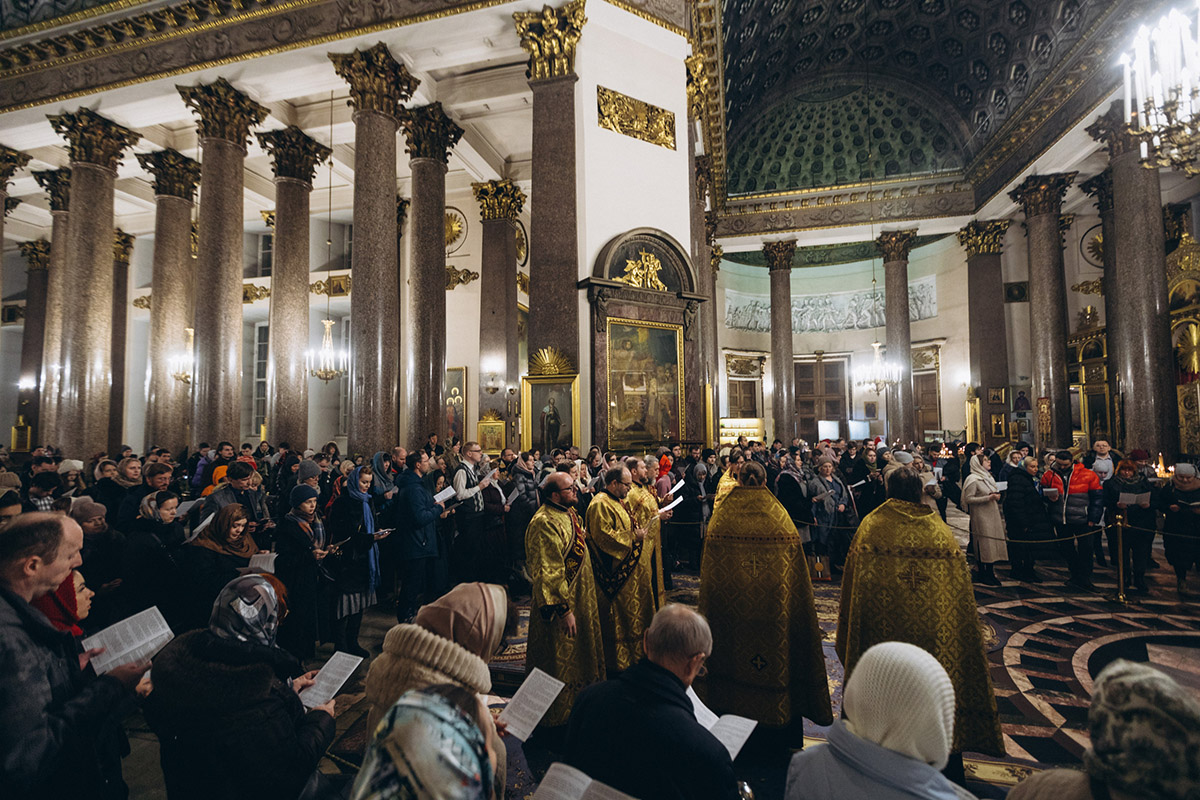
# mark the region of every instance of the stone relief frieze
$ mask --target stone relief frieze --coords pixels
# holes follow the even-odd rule
[[[886,326],[885,297],[882,291],[861,290],[854,291],[792,297],[791,308],[793,333],[819,333],[849,330],[862,330]],[[727,290],[725,322],[728,328],[759,333],[770,333],[770,299],[768,295],[757,295]],[[937,317],[936,276],[927,276],[909,283],[910,321],[916,321]]]

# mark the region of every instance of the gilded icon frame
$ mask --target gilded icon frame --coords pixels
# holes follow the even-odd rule
[[[507,445],[506,440],[506,433],[507,423],[502,420],[479,420],[477,424],[477,440],[485,453],[499,455]]]
[[[458,429],[457,433],[451,430],[449,417],[445,417],[447,445],[450,439],[456,436],[462,441],[467,441],[467,418],[469,409],[468,386],[468,367],[449,367],[445,369],[444,393],[442,405],[443,415],[447,406],[456,405],[455,411],[458,417]],[[456,389],[458,394],[453,394]]]
[[[616,317],[608,317],[606,323],[607,327],[606,382],[606,400],[609,411],[607,419],[609,449],[628,450],[682,441],[685,428],[684,405],[684,381],[685,377],[684,332],[682,324],[657,322]],[[624,430],[617,430],[614,425],[617,415],[612,412],[618,399],[613,389],[614,373],[614,351],[625,338],[614,336],[614,326],[652,331],[671,331],[674,335],[674,353],[676,372],[676,430],[662,438],[652,437],[649,430],[642,438],[631,436]],[[646,393],[648,400],[650,395],[648,383]]]
[[[578,374],[565,374],[563,375],[537,376],[524,375],[521,379],[521,421],[522,447],[527,450],[539,449],[544,456],[552,448],[545,447],[540,434],[536,441],[533,435],[533,418],[534,394],[538,395],[537,401],[539,405],[542,401],[542,387],[551,387],[546,393],[547,397],[556,386],[562,395],[569,395],[570,401],[567,406],[572,411],[570,441],[558,440],[557,447],[571,446],[582,447],[579,378]],[[539,408],[539,435],[541,425]]]

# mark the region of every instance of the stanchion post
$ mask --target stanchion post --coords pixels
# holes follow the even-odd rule
[[[1130,602],[1125,593],[1125,570],[1124,535],[1126,523],[1126,515],[1124,511],[1118,511],[1115,520],[1115,525],[1117,533],[1116,563],[1117,571],[1117,588],[1116,593],[1106,598],[1111,602],[1126,604]]]

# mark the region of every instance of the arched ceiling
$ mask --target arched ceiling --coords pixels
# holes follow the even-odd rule
[[[1101,0],[726,0],[723,5],[723,36],[726,119],[731,157],[762,132],[763,117],[798,116],[815,88],[838,82],[876,87],[892,92],[892,106],[902,97],[936,119],[962,147],[962,158],[969,160],[1048,73],[1072,50],[1109,5]],[[928,167],[913,163],[907,174],[929,172]],[[779,188],[806,188],[807,184]]]

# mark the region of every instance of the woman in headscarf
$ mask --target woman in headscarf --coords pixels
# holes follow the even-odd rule
[[[458,686],[441,685],[406,693],[389,709],[373,732],[365,760],[350,794],[351,800],[399,800],[403,798],[447,800],[490,800],[495,796],[493,779],[498,759],[496,748],[498,741],[490,713],[479,698]]]
[[[181,565],[180,552],[187,535],[176,516],[180,498],[171,491],[160,491],[148,494],[139,506],[139,512],[128,534],[124,555],[122,584],[128,611],[132,614],[156,605],[169,625],[177,633],[203,625],[203,617],[197,618],[197,605],[192,596],[191,586]]]
[[[330,493],[330,497],[322,511],[323,514],[328,521],[334,502],[343,494],[346,480],[355,467],[354,463],[348,458],[340,461],[336,468],[338,474],[331,484]]]
[[[1145,477],[1139,473],[1136,462],[1122,459],[1118,464],[1115,474],[1102,484],[1102,489],[1108,521],[1111,525],[1108,531],[1111,556],[1115,562],[1117,555],[1115,551],[1116,523],[1119,514],[1125,517],[1126,527],[1123,533],[1126,582],[1132,577],[1132,592],[1145,595],[1149,592],[1145,577],[1157,528],[1157,516],[1154,508],[1157,492]],[[1129,494],[1142,499],[1137,502],[1127,502]]]
[[[442,511],[436,523],[438,542],[438,555],[433,567],[432,583],[429,588],[430,596],[439,597],[450,589],[449,569],[450,553],[456,531],[455,509],[451,507]],[[421,479],[433,497],[448,487],[447,475],[440,470],[433,470]]]
[[[226,584],[238,575],[239,571],[249,566],[250,558],[260,551],[252,535],[248,531],[248,515],[241,504],[233,503],[220,508],[212,519],[188,546],[180,551],[181,563],[197,592],[197,602],[206,609]]]
[[[115,527],[120,507],[131,487],[140,485],[140,464],[135,460],[138,479],[132,483],[123,475],[117,462],[110,459],[101,459],[95,470],[96,483],[89,491],[90,496],[106,508],[106,521],[110,527]]]
[[[1095,682],[1088,714],[1090,748],[1083,753],[1084,770],[1054,769],[1035,774],[1009,791],[1008,800],[1150,800],[1196,800],[1200,794],[1200,703],[1175,680],[1150,666],[1118,659],[1104,669]]]
[[[289,510],[287,506],[291,490],[298,482],[297,474],[301,460],[300,455],[290,451],[280,459],[275,476],[275,481],[273,486],[269,483],[264,483],[268,488],[269,492],[275,499],[275,513],[279,516],[283,516]]]
[[[937,659],[919,647],[904,642],[884,642],[865,650],[845,684],[841,719],[834,721],[826,742],[793,755],[787,775],[786,800],[839,800],[852,797],[876,800],[958,800],[973,797],[950,782],[942,773],[950,758],[955,717],[955,692],[950,678]]]
[[[820,561],[822,556],[829,556],[832,571],[840,572],[845,560],[846,548],[838,543],[849,541],[849,524],[854,518],[854,497],[840,477],[835,474],[835,464],[830,456],[822,456],[818,459],[816,476],[810,481],[808,492],[811,499],[815,523],[811,529],[815,555]]]
[[[62,482],[62,496],[83,497],[86,487],[82,473],[84,465],[81,460],[65,459],[58,465],[57,472]]]
[[[982,453],[971,456],[968,462],[970,471],[962,485],[961,501],[970,515],[970,528],[972,543],[977,563],[976,579],[982,583],[993,586],[1000,586],[1001,582],[995,575],[994,567],[996,562],[1008,559],[1005,530],[999,507],[1001,495],[990,470],[990,457]]]
[[[1034,568],[1037,559],[1042,553],[1037,542],[1053,543],[1055,538],[1051,520],[1047,510],[1039,480],[1039,463],[1037,457],[1029,456],[1022,460],[1020,470],[1010,471],[1008,478],[1008,486],[1002,501],[1013,579],[1033,583],[1040,583],[1041,579]]]
[[[364,610],[377,602],[376,594],[380,580],[379,551],[378,540],[384,537],[376,534],[376,514],[371,493],[373,473],[369,464],[354,469],[346,479],[343,492],[334,502],[328,522],[329,534],[332,540],[330,569],[337,581],[337,590],[333,612],[333,633],[335,646],[340,650],[365,657],[370,654],[358,644],[358,635]]]
[[[392,475],[392,460],[390,454],[378,450],[372,457],[373,480],[371,491],[374,497],[377,510],[381,515],[398,492]]]
[[[670,453],[666,453],[659,458],[657,474],[655,480],[655,492],[660,501],[665,501],[675,481],[672,471],[673,463],[673,458]]]
[[[290,622],[280,631],[279,644],[301,660],[312,658],[315,653],[315,642],[323,639],[322,631],[328,632],[328,619],[322,619],[322,610],[327,608],[327,590],[333,580],[323,566],[330,543],[320,516],[316,512],[319,490],[305,484],[300,484],[293,488],[290,497],[291,510],[281,521],[277,529],[275,573],[289,590],[291,601]]]
[[[161,745],[160,759],[170,800],[294,800],[302,794],[318,798],[326,794],[326,781],[315,768],[334,737],[334,700],[309,710],[302,705],[299,692],[313,683],[315,671],[305,674],[297,661],[275,644],[279,623],[287,614],[286,591],[273,575],[245,575],[224,586],[213,606],[207,628],[179,635],[153,660],[153,689],[146,703],[145,714]]]
[[[80,624],[89,614],[94,593],[86,584],[84,577],[79,570],[73,570],[55,591],[35,598],[30,604],[42,612],[57,630],[70,633],[76,637],[83,637],[83,631]]]

